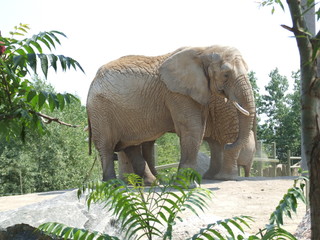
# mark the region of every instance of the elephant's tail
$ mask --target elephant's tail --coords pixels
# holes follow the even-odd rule
[[[93,154],[92,153],[92,133],[90,120],[88,117],[88,125],[89,137],[88,141],[89,155]]]
[[[258,144],[257,146],[258,141],[257,136],[257,116],[255,113],[253,124],[253,129],[252,127],[254,134],[255,148],[256,152],[257,150],[257,148]]]

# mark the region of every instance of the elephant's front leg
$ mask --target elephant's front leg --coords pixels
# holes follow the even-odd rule
[[[201,141],[202,140],[197,137],[189,136],[182,136],[184,135],[180,136],[181,156],[180,164],[179,165],[179,169],[184,168],[189,168],[196,169],[197,159],[197,155],[199,151]]]
[[[219,143],[219,142],[210,137],[209,138],[205,138],[209,145],[211,158],[210,161],[209,169],[207,170],[203,176],[204,179],[211,179],[209,180],[215,179],[215,175],[218,174],[222,167],[224,147],[224,145]]]
[[[179,167],[179,169],[184,168],[191,168],[196,169],[197,160],[197,156],[204,134],[207,118],[207,111],[206,107],[196,102],[189,97],[182,95],[178,94],[174,95],[168,100],[168,104],[170,104],[170,110],[175,130],[180,139],[181,156]]]
[[[224,150],[224,154],[223,159],[222,166],[218,174],[216,175],[215,175],[214,179],[225,180],[236,180],[238,177],[238,169],[237,160],[239,156],[241,148],[234,148],[232,149]]]

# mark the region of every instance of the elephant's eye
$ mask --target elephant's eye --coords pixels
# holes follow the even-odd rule
[[[228,80],[229,77],[229,73],[224,73],[223,77],[224,75],[224,80]]]

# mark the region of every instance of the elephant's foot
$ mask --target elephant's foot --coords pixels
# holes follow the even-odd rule
[[[157,186],[157,183],[158,185],[157,180],[155,176],[147,176],[149,177],[144,177],[144,184],[147,186],[151,186],[156,184]]]
[[[214,176],[215,174],[209,171],[208,171],[204,173],[202,177],[204,179],[211,180],[215,179]]]
[[[212,179],[217,180],[239,180],[238,174],[227,173],[223,173],[219,172],[219,173],[215,175]]]

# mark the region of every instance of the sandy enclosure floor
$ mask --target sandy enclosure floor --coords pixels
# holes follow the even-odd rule
[[[269,216],[275,209],[279,202],[290,187],[292,187],[294,182],[293,177],[264,178],[260,177],[254,177],[250,178],[242,178],[238,181],[203,181],[202,187],[205,187],[213,191],[214,195],[212,202],[210,202],[210,208],[204,213],[211,214],[224,218],[230,218],[236,216],[245,215],[253,217],[255,222],[251,224],[251,229],[246,229],[247,233],[255,234],[268,223]],[[4,211],[18,208],[30,204],[53,198],[70,190],[65,191],[59,191],[42,193],[38,193],[16,196],[0,197],[0,211]],[[284,228],[290,232],[294,233],[305,213],[306,209],[305,205],[301,202],[299,202],[297,215],[293,215],[293,220],[286,218],[284,220],[285,224]]]
[[[210,206],[210,213],[214,214],[220,217],[227,218],[243,215],[254,217],[255,222],[251,224],[251,229],[246,230],[248,233],[255,234],[267,224],[271,213],[273,212],[287,190],[293,186],[294,182],[293,177],[287,177],[267,178],[259,177],[255,178],[242,178],[238,181],[209,181],[211,182],[204,181],[204,185],[214,192],[214,197]],[[306,212],[306,205],[299,200],[297,214],[293,214],[293,219],[285,217],[284,220],[284,228],[293,234]]]

